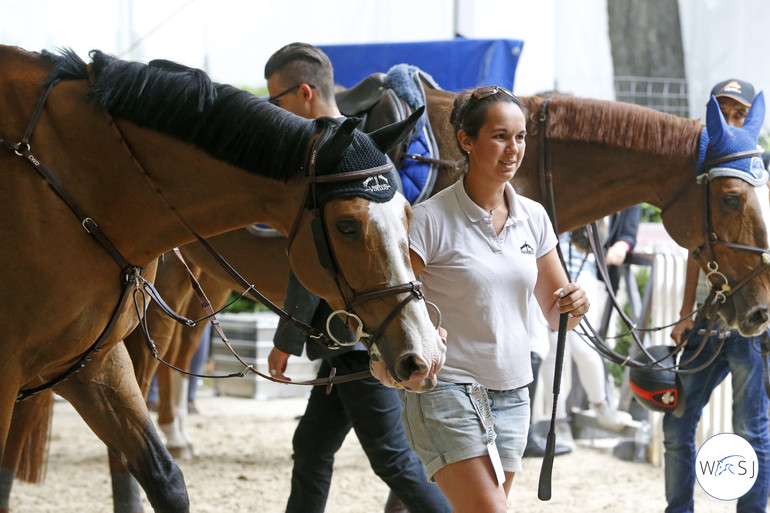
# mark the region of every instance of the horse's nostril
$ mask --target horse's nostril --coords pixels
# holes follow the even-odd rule
[[[768,322],[770,318],[770,314],[767,309],[761,308],[762,309],[757,309],[749,315],[749,321],[752,325],[756,326],[760,326]]]
[[[427,369],[426,364],[414,354],[406,354],[401,357],[396,366],[396,374],[401,380],[408,381],[414,373],[423,371]]]

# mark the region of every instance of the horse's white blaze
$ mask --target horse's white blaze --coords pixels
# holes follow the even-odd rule
[[[392,286],[416,280],[408,258],[404,258],[404,250],[409,247],[408,234],[403,218],[407,201],[401,194],[397,194],[391,201],[384,203],[369,202],[369,221],[383,236],[383,242],[388,255],[387,265],[389,276],[388,286]],[[403,383],[416,391],[423,386],[422,381],[425,377],[435,378],[435,374],[443,363],[445,349],[422,301],[410,301],[402,311],[400,318],[402,328],[406,336],[408,349],[415,352],[429,368],[428,375],[418,378],[420,383]],[[379,365],[375,376],[386,385],[393,386],[392,377],[388,376],[384,366]]]
[[[761,216],[764,222],[765,231],[767,238],[766,245],[770,244],[770,188],[767,183],[763,185],[754,188],[761,211]]]
[[[403,247],[408,247],[408,234],[403,220],[406,204],[405,198],[400,194],[396,194],[392,200],[384,203],[369,202],[369,221],[382,236],[388,258],[387,265],[390,278],[388,285],[396,285],[414,280],[412,269],[407,267],[403,257]]]

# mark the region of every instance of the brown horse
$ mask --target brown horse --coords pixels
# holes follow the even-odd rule
[[[404,137],[417,118],[368,136],[354,129],[355,123],[338,123],[329,119],[305,121],[231,86],[212,83],[202,72],[164,61],[146,64],[123,62],[96,51],[89,66],[69,51],[57,56],[0,46],[0,96],[3,102],[0,135],[0,166],[5,170],[1,199],[6,212],[0,220],[4,241],[0,254],[3,283],[0,318],[5,329],[0,346],[0,446],[5,454],[15,402],[39,390],[52,389],[71,402],[91,428],[127,466],[157,511],[189,511],[184,478],[153,428],[122,339],[133,330],[142,311],[128,306],[127,296],[147,290],[157,271],[156,259],[171,248],[193,241],[192,227],[205,238],[257,222],[266,222],[292,239],[289,261],[304,284],[337,308],[346,309],[360,293],[394,287],[397,293],[354,307],[364,324],[381,335],[371,346],[393,380],[416,390],[432,387],[444,350],[423,301],[411,301],[398,311],[393,322],[381,325],[406,297],[400,284],[414,281],[407,255],[407,205],[402,196],[379,196],[363,189],[362,174],[379,176],[388,171],[383,151]],[[325,233],[326,268],[315,255],[319,230]],[[320,185],[308,187],[303,173],[316,173]],[[313,231],[304,200],[316,205]],[[325,182],[342,178],[340,185]]]
[[[682,245],[693,250],[702,244],[702,226],[705,215],[702,202],[703,186],[695,183],[695,168],[702,125],[696,120],[689,120],[622,103],[558,96],[549,100],[547,116],[541,115],[543,98],[524,98],[529,108],[527,155],[513,182],[520,193],[541,201],[545,199],[539,167],[545,157],[549,157],[559,231],[568,230],[640,202],[650,203],[662,208],[666,229]],[[741,209],[728,209],[727,205],[749,193],[750,188],[742,180],[715,179],[708,185],[711,223],[719,237],[756,247],[767,248],[767,234],[761,228],[734,232],[735,227],[752,225],[758,223],[758,205],[744,202]],[[219,236],[218,249],[229,259],[248,254],[266,256],[250,262],[239,262],[235,265],[251,282],[277,279],[280,283],[264,284],[271,293],[282,295],[288,266],[282,251],[285,239],[259,239],[242,231]],[[440,146],[442,158],[459,160],[461,156],[447,119],[455,97],[454,93],[428,90],[428,113]],[[731,284],[740,281],[747,269],[757,268],[762,262],[757,254],[735,251],[717,255],[720,270],[727,271]],[[760,312],[767,309],[768,281],[765,272],[752,280],[748,286],[756,292],[747,294],[751,307]],[[218,270],[204,258],[196,259],[195,243],[183,248],[184,255],[192,265],[216,274]],[[459,179],[457,174],[446,171],[437,178],[436,192]],[[188,363],[199,337],[193,336],[182,346],[189,352]],[[752,309],[740,309],[740,316],[750,316]],[[226,280],[218,286],[229,291],[232,287]],[[548,150],[544,149],[541,135],[547,137]],[[251,253],[250,244],[257,245],[262,249]]]

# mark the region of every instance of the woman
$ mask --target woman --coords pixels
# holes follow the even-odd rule
[[[585,292],[577,283],[569,283],[555,249],[557,240],[543,206],[516,194],[509,182],[520,165],[525,151],[526,107],[508,90],[491,86],[459,94],[450,117],[459,145],[466,156],[467,171],[460,181],[414,208],[410,234],[412,266],[421,278],[426,296],[440,307],[448,334],[446,362],[439,374],[439,383],[433,391],[422,394],[404,392],[402,418],[412,446],[425,464],[428,476],[438,484],[456,512],[504,512],[514,473],[520,469],[529,423],[529,400],[527,386],[532,380],[528,303],[533,293],[552,329],[558,329],[559,313],[570,312],[569,328],[574,328],[590,306]]]

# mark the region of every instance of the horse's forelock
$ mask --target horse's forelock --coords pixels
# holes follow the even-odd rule
[[[575,97],[564,95],[558,95],[551,98],[548,108],[547,137],[556,140],[583,142],[633,150],[651,154],[672,157],[689,155],[698,143],[701,127],[699,121],[679,117],[632,104]],[[534,132],[538,130],[536,121],[539,116],[540,101],[533,97],[528,102],[531,119],[534,123]]]

